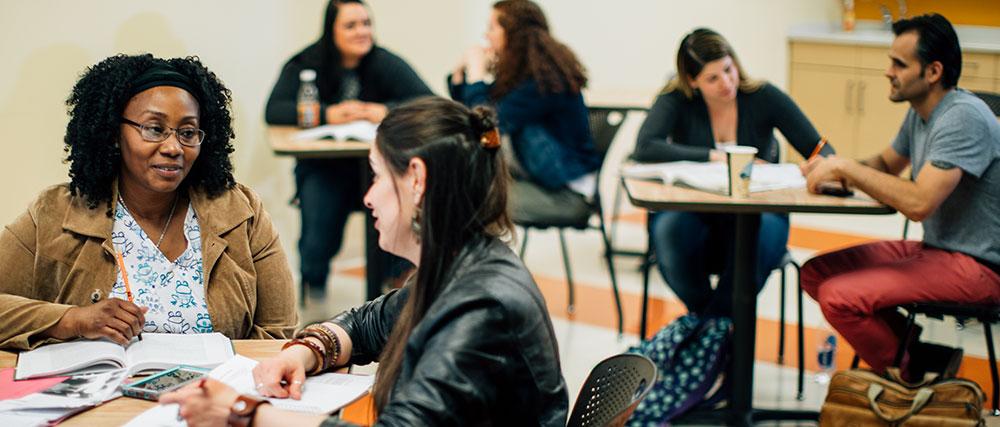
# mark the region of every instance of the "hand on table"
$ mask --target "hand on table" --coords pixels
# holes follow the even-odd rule
[[[846,183],[844,183],[844,178],[840,172],[840,168],[841,164],[844,160],[834,155],[825,157],[817,156],[807,161],[800,164],[800,169],[807,182],[807,189],[813,193],[819,193],[821,184],[832,183],[841,183],[846,189]]]
[[[50,332],[50,336],[59,339],[69,339],[79,337],[91,339],[107,338],[121,345],[125,345],[141,332],[145,323],[144,314],[148,311],[148,307],[140,307],[131,302],[116,298],[109,298],[102,301],[86,307],[73,307],[68,310]]]
[[[341,124],[362,119],[366,113],[364,103],[356,100],[348,100],[327,107],[325,112],[327,124]]]
[[[261,395],[269,397],[300,399],[308,365],[313,365],[318,362],[309,348],[301,345],[294,345],[282,351],[278,356],[259,363],[253,370],[254,384]]]
[[[232,406],[239,394],[229,386],[213,379],[206,379],[203,384],[199,380],[176,391],[165,394],[159,398],[159,403],[164,404],[179,403],[179,416],[184,418],[190,427],[213,426],[219,426],[226,425]]]

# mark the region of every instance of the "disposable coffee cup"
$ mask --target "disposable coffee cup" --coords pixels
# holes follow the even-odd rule
[[[755,156],[758,151],[756,147],[734,145],[736,146],[727,146],[722,149],[726,154],[727,160],[728,182],[728,195],[737,198],[747,198],[750,194],[750,182]]]

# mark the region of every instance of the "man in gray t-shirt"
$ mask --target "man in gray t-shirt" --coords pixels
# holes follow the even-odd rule
[[[934,14],[897,21],[892,28],[896,36],[889,51],[890,66],[886,70],[892,102],[909,102],[911,107],[894,142],[876,156],[862,161],[833,157],[813,159],[802,166],[810,192],[833,181],[857,188],[901,212],[908,219],[924,223],[924,241],[882,241],[852,247],[813,258],[801,268],[801,287],[818,301],[828,321],[876,372],[892,365],[902,337],[904,320],[894,307],[911,302],[945,302],[1000,305],[1000,212],[1000,124],[983,101],[957,86],[961,71],[961,51],[953,27],[944,17]],[[905,378],[922,378],[928,352],[911,351],[917,343],[909,341],[901,366]],[[953,375],[962,357],[957,349],[933,368]],[[912,180],[898,176],[908,166],[912,167]]]

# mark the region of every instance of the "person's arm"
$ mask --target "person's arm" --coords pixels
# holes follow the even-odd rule
[[[254,215],[249,231],[249,241],[256,278],[256,288],[257,304],[253,316],[253,325],[248,337],[254,339],[279,339],[290,338],[298,322],[293,279],[276,230],[269,214],[264,208],[261,200],[251,189],[242,187],[250,202]]]
[[[0,342],[0,348],[26,350],[34,347],[51,339],[44,332],[54,327],[72,306],[47,302],[34,299],[35,273],[36,227],[31,208],[0,232],[0,272],[0,313]]]
[[[284,65],[268,99],[265,110],[265,121],[272,125],[297,125],[297,96],[300,83],[299,74],[304,68],[294,58]],[[325,111],[327,106],[321,105],[321,111]]]
[[[765,91],[765,103],[770,109],[771,121],[779,130],[792,147],[804,158],[808,159],[821,139],[821,137],[811,122],[789,96],[779,89],[769,84],[759,90]],[[835,141],[829,141],[821,150],[819,155],[828,156],[836,153],[834,146]]]
[[[344,330],[350,338],[352,345],[349,364],[365,365],[377,360],[383,349],[409,295],[411,285],[407,285],[399,289],[394,290],[362,305],[344,312],[332,318],[329,322],[338,326]]]
[[[635,149],[631,156],[636,162],[651,163],[686,160],[693,161],[709,161],[711,148],[686,145],[681,142],[673,140],[672,135],[677,124],[682,106],[675,95],[665,93],[658,96],[648,113],[639,131]]]

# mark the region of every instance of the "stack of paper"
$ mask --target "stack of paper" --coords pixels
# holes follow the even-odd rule
[[[704,191],[723,194],[728,193],[728,173],[726,164],[711,162],[697,162],[682,161],[652,164],[636,164],[625,167],[622,172],[623,176],[638,178],[659,178],[665,183],[688,187]],[[806,182],[798,166],[786,163],[778,164],[753,164],[750,187],[750,192],[757,192],[793,188],[805,188]]]
[[[338,125],[325,125],[296,132],[291,139],[296,141],[305,140],[313,140],[327,138],[344,141],[348,140],[367,141],[374,141],[376,136],[377,124],[364,120],[360,120]]]

